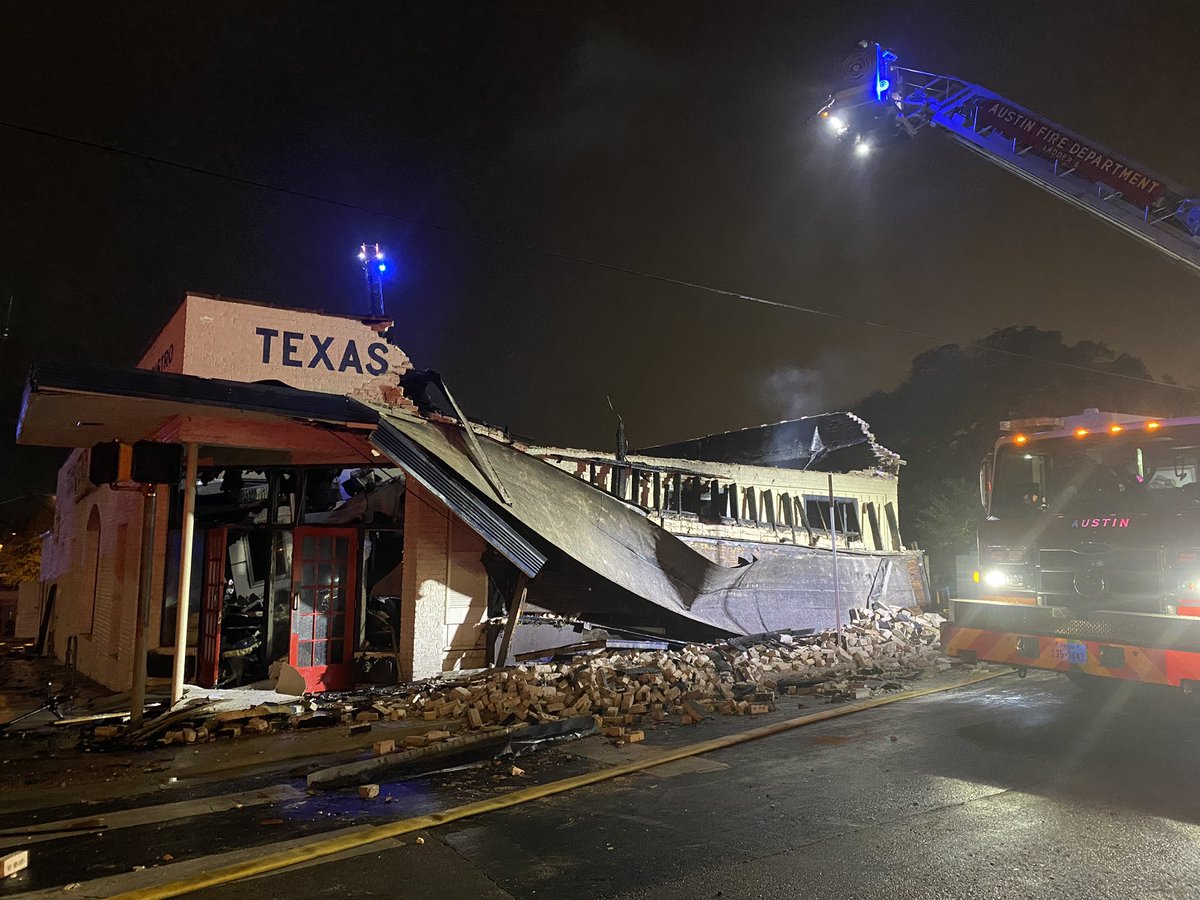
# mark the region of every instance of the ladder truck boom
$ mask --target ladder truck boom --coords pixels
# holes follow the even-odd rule
[[[1200,276],[1200,195],[982,86],[960,78],[902,67],[895,53],[865,40],[843,64],[843,84],[819,113],[841,138],[852,138],[860,152],[866,153],[881,129],[913,135],[928,126],[998,166],[1148,244]]]

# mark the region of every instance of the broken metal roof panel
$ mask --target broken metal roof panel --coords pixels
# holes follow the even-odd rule
[[[900,456],[877,443],[866,422],[851,412],[836,412],[750,427],[642,449],[636,452],[646,456],[833,472],[849,472],[879,467],[893,473],[901,463]]]
[[[442,501],[473,530],[529,577],[535,577],[547,562],[547,557],[520,534],[452,471],[447,472],[434,455],[417,443],[397,425],[397,420],[383,417],[370,441]]]

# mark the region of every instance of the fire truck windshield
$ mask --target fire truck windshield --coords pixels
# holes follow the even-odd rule
[[[993,515],[1012,515],[1044,508],[1064,512],[1097,510],[1118,500],[1123,509],[1145,511],[1151,508],[1177,510],[1190,506],[1200,506],[1200,484],[1197,479],[1200,462],[1200,426],[1185,426],[1154,434],[1134,430],[1118,435],[1097,434],[1083,439],[1072,437],[1032,440],[1024,446],[1005,445],[998,451],[994,475],[991,509]]]

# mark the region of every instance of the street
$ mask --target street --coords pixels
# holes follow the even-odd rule
[[[1087,897],[1190,897],[1200,890],[1200,795],[1186,765],[1200,745],[1200,714],[1185,697],[1153,694],[1092,698],[1057,676],[1004,677],[848,715],[558,795],[382,842],[256,878],[254,889],[266,896],[300,897],[398,895],[454,897],[795,897],[1033,897],[1052,891]],[[249,798],[269,787],[276,795],[230,804],[208,801],[215,811],[159,822],[138,798],[133,823],[106,837],[79,834],[33,844],[30,871],[4,884],[4,894],[41,889],[60,896],[66,883],[79,883],[72,896],[106,896],[168,879],[181,880],[284,847],[320,841],[323,833],[447,808],[520,783],[553,780],[655,751],[653,745],[690,743],[752,725],[737,719],[657,731],[644,746],[613,748],[596,736],[516,760],[528,773],[515,780],[468,771],[383,786],[394,802],[360,801],[351,789],[309,797],[270,777],[210,784],[187,795],[215,797],[239,789]],[[199,891],[197,897],[242,897],[250,886],[239,881]],[[778,719],[796,715],[794,698],[782,698]],[[82,806],[77,815],[97,815],[103,808]]]

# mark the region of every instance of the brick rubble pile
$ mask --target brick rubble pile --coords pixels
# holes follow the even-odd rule
[[[188,743],[276,730],[346,724],[365,731],[380,720],[445,722],[459,720],[464,729],[477,730],[590,716],[608,736],[628,741],[640,740],[642,721],[693,724],[710,715],[749,715],[771,711],[779,695],[810,695],[814,703],[866,698],[896,689],[925,670],[946,671],[960,662],[940,655],[939,633],[942,616],[875,604],[871,610],[856,610],[841,631],[799,636],[784,632],[734,639],[722,644],[693,644],[670,650],[609,649],[575,654],[568,659],[472,673],[454,673],[422,683],[350,694],[320,696],[292,704],[263,706],[205,717],[199,708],[193,722],[158,735],[165,743]],[[441,729],[431,734],[406,736],[401,743],[414,748],[442,737]],[[96,729],[96,738],[116,737],[122,729]]]
[[[862,699],[882,690],[895,690],[925,669],[944,671],[959,663],[939,654],[940,616],[876,604],[872,610],[853,611],[852,620],[840,633],[828,632],[799,638],[783,632],[714,645],[691,645],[669,651],[608,650],[559,662],[528,665],[487,673],[463,683],[430,682],[410,697],[378,697],[372,706],[382,718],[464,719],[469,728],[523,722],[546,722],[574,716],[597,715],[605,728],[627,726],[645,715],[656,721],[681,716],[686,724],[711,714],[742,715],[768,711],[779,694],[812,694],[829,700]]]

